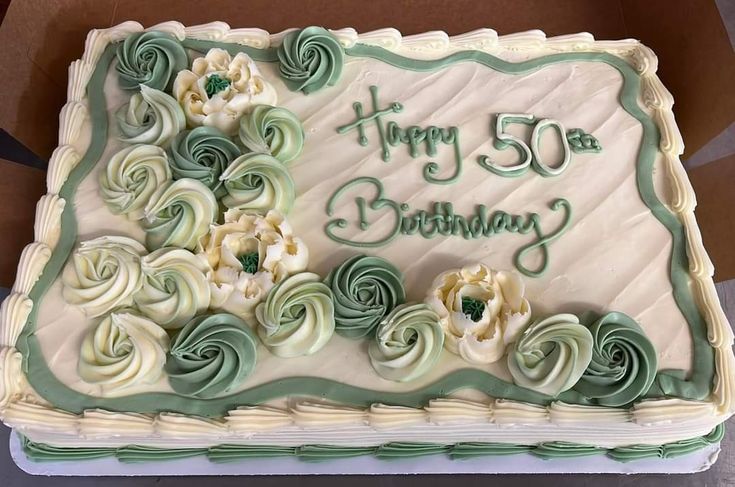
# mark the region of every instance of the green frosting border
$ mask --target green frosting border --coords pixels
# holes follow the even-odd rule
[[[447,445],[432,443],[404,442],[393,442],[373,447],[353,447],[329,445],[305,445],[296,447],[224,444],[206,448],[161,448],[132,445],[120,447],[62,447],[34,442],[20,434],[22,450],[29,460],[39,462],[77,461],[113,457],[122,463],[135,463],[174,460],[204,455],[213,463],[227,463],[276,457],[294,457],[307,462],[318,462],[367,455],[372,455],[381,460],[394,460],[444,454],[455,460],[529,453],[545,460],[572,458],[595,455],[605,455],[613,460],[623,463],[647,458],[670,459],[693,453],[714,444],[719,444],[723,438],[725,429],[722,422],[707,435],[660,445],[634,445],[610,448],[567,442],[547,442],[534,445],[525,445],[508,443],[464,442]]]
[[[34,306],[16,344],[23,357],[23,369],[36,392],[60,409],[76,413],[92,408],[102,408],[107,410],[151,413],[165,411],[204,416],[221,416],[238,406],[255,404],[286,395],[303,395],[320,397],[341,403],[364,406],[375,402],[416,407],[424,405],[431,399],[465,388],[473,388],[494,397],[545,405],[555,399],[517,386],[478,369],[464,369],[456,371],[423,388],[400,393],[369,390],[326,379],[310,377],[292,377],[260,385],[228,396],[211,399],[196,399],[169,393],[147,393],[114,398],[99,398],[78,393],[59,381],[45,362],[38,341],[34,335],[39,302],[62,268],[75,243],[77,222],[70,203],[62,213],[60,239],[40,278],[29,294]],[[652,173],[660,135],[655,123],[638,105],[641,81],[639,75],[622,59],[604,52],[579,52],[555,54],[514,64],[481,51],[461,51],[437,60],[418,60],[407,58],[378,47],[359,44],[346,50],[346,55],[376,59],[398,68],[422,72],[439,70],[456,63],[474,62],[503,73],[514,74],[528,73],[552,64],[566,62],[603,62],[619,70],[624,81],[619,100],[624,109],[642,124],[643,138],[637,164],[637,183],[641,197],[654,215],[672,234],[672,252],[670,274],[675,299],[690,327],[693,341],[693,369],[688,381],[673,373],[659,372],[648,396],[665,396],[699,400],[707,399],[711,391],[714,374],[714,353],[707,339],[706,325],[689,288],[689,263],[686,251],[686,237],[683,225],[662,203],[655,194]],[[106,74],[115,54],[115,45],[109,45],[101,56],[87,86],[91,124],[93,132],[90,146],[61,189],[59,196],[70,201],[78,185],[100,158],[105,147],[108,120],[103,88]],[[260,49],[241,45],[187,39],[182,42],[185,48],[200,51],[219,46],[232,54],[245,52],[258,62],[277,62],[276,48]],[[573,391],[568,391],[555,398],[570,403],[587,404],[590,400]]]

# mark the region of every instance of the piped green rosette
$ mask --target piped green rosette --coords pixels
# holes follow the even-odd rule
[[[232,390],[244,381],[254,370],[257,358],[257,338],[245,322],[232,314],[222,313],[210,315],[202,315],[193,319],[182,328],[172,340],[170,353],[165,366],[171,387],[179,394],[204,398],[212,398]]]
[[[169,162],[174,179],[188,178],[197,180],[212,190],[217,198],[224,196],[226,191],[220,179],[221,175],[232,161],[241,155],[241,151],[234,142],[218,129],[214,127],[203,126],[179,133],[174,139],[169,150],[170,157]]]
[[[305,135],[301,122],[293,113],[284,108],[265,105],[258,105],[253,108],[251,112],[247,114],[240,120],[239,137],[243,145],[252,152],[259,152],[269,154],[285,164],[297,158],[303,150]]]
[[[646,393],[653,383],[657,369],[657,355],[654,347],[638,323],[626,314],[618,312],[611,312],[594,321],[589,328],[593,341],[591,361],[574,389],[600,405],[617,407],[629,404]]]
[[[146,246],[150,249],[173,246],[193,250],[202,236],[207,233],[210,224],[214,222],[218,211],[217,202],[212,192],[203,184],[196,180],[188,179],[181,179],[160,188],[152,195],[149,203],[144,210],[145,217],[143,221],[143,226],[146,232]]]
[[[341,75],[344,63],[344,49],[335,36],[323,28],[314,26],[290,33],[284,37],[282,44],[278,49],[279,72],[286,86],[292,91],[302,91],[307,94],[317,91],[327,86],[335,85]]]
[[[251,153],[236,158],[220,176],[227,194],[222,198],[222,202],[226,207],[266,214],[270,210],[274,209],[285,215],[291,210],[295,199],[295,185],[288,171],[283,163],[274,157],[265,153]]]
[[[140,84],[157,90],[168,91],[176,75],[180,71],[188,68],[189,61],[185,50],[179,41],[171,35],[158,31],[149,31],[129,35],[117,48],[117,68],[119,84],[123,90],[137,90]]]
[[[370,344],[368,351],[372,366],[381,377],[394,381],[407,382],[415,379],[426,373],[435,365],[443,349],[444,335],[439,316],[425,304],[405,304],[397,307],[381,322],[377,329],[375,341]]]
[[[125,143],[134,144],[149,144],[164,146],[169,143],[172,138],[185,128],[186,122],[183,110],[175,99],[161,91],[141,85],[140,92],[133,95],[128,103],[119,109],[116,114],[119,129],[121,133],[120,139]]]
[[[167,185],[171,179],[171,174],[165,152],[159,147],[152,145],[135,145],[123,149],[112,156],[104,170],[100,172],[100,194],[110,210],[114,214],[123,214],[134,220],[142,219],[144,213],[144,208],[159,187]]]
[[[508,355],[508,367],[515,384],[553,397],[573,387],[584,373],[592,357],[593,338],[589,330],[580,323],[577,316],[570,314],[558,314],[535,322],[528,326],[516,342]]]
[[[398,305],[405,301],[405,292],[403,284],[403,277],[399,270],[389,262],[382,258],[362,255],[357,255],[348,259],[331,271],[324,282],[331,288],[334,300],[336,329],[337,333],[348,338],[359,339],[372,334],[382,319]]]
[[[268,294],[265,302],[258,304],[255,310],[255,315],[258,322],[258,333],[262,341],[274,355],[285,358],[310,355],[321,349],[331,338],[335,329],[334,310],[331,291],[321,280],[317,274],[303,272],[289,277],[274,287]]]

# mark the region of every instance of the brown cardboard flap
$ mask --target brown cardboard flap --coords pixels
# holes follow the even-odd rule
[[[47,159],[57,144],[58,134],[58,114],[66,99],[66,89],[69,64],[82,55],[86,33],[94,26],[108,27],[114,11],[114,0],[80,0],[55,2],[36,0],[12,1],[0,30],[0,76],[7,81],[3,87],[3,102],[0,106],[0,126],[40,157]]]
[[[0,235],[2,235],[2,252],[0,252],[0,287],[11,287],[14,281],[18,263],[23,247],[34,240],[33,230],[36,202],[46,191],[46,184],[44,171],[0,159],[0,194],[6,203],[0,206]]]
[[[652,48],[659,58],[659,68],[658,73],[664,84],[672,92],[675,101],[674,112],[686,146],[685,156],[691,155],[735,121],[735,54],[715,2],[711,0],[622,0],[623,13],[629,34]]]
[[[702,235],[704,244],[715,267],[715,281],[719,282],[735,278],[735,210],[735,154],[716,161],[700,166],[689,171],[689,176],[697,197],[697,207],[695,213]]]

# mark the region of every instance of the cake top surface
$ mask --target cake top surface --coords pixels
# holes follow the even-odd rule
[[[694,198],[678,159],[682,144],[671,114],[672,98],[655,75],[656,57],[637,41],[600,42],[585,34],[547,39],[538,31],[500,37],[488,29],[453,37],[437,31],[403,38],[392,28],[364,34],[311,27],[271,35],[256,29],[231,29],[221,22],[188,28],[171,22],[144,30],[133,22],[89,35],[84,57],[70,67],[69,101],[61,113],[60,144],[49,167],[49,192],[39,204],[35,243],[25,251],[15,288],[3,308],[4,360],[11,364],[23,356],[25,386],[59,409],[75,414],[92,409],[225,417],[239,406],[270,408],[300,397],[325,400],[340,411],[377,404],[415,408],[451,395],[454,400],[507,400],[516,416],[528,417],[559,404],[572,404],[576,415],[608,414],[613,407],[642,418],[652,409],[667,419],[675,406],[712,424],[731,412],[731,332],[714,293],[712,270],[693,218]],[[21,393],[6,385],[8,404]]]

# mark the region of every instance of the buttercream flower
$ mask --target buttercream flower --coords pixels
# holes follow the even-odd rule
[[[119,86],[125,90],[137,90],[140,84],[158,90],[167,90],[175,74],[186,67],[188,59],[185,49],[178,40],[171,35],[160,31],[148,31],[129,35],[124,41],[118,44],[117,51],[117,69],[119,76]]]
[[[268,295],[266,301],[258,305],[255,312],[258,325],[258,333],[262,341],[272,353],[280,357],[288,358],[313,354],[323,347],[333,335],[335,327],[333,302],[330,289],[320,281],[320,277],[312,273],[304,272],[292,276],[278,284]]]
[[[257,105],[241,119],[238,135],[243,145],[253,152],[260,152],[269,154],[285,164],[298,157],[303,149],[305,134],[300,120],[291,112],[285,108],[262,105]]]
[[[439,321],[439,316],[424,303],[399,305],[377,326],[376,341],[371,343],[368,350],[371,363],[378,374],[387,379],[402,382],[410,381],[428,372],[436,363],[441,353],[444,336]]]
[[[230,391],[251,374],[255,367],[257,356],[257,338],[254,332],[239,318],[231,314],[222,313],[194,317],[172,340],[170,354],[166,364],[166,370],[169,376],[169,382],[176,393],[203,398],[211,398]]]
[[[524,295],[525,288],[520,276],[516,272],[494,271],[481,263],[440,274],[434,281],[426,301],[440,317],[440,321],[445,334],[445,347],[470,363],[483,364],[495,362],[503,356],[507,345],[514,342],[531,318],[530,306]]]
[[[87,334],[82,344],[78,367],[79,376],[87,382],[100,385],[106,390],[113,390],[141,384],[153,384],[161,375],[166,359],[166,353],[169,347],[169,337],[163,329],[148,319],[126,312],[110,314]]]
[[[120,236],[104,236],[83,242],[79,246],[71,255],[62,275],[63,289],[63,296],[67,303],[79,306],[87,316],[101,316],[115,308],[131,305],[133,295],[142,286],[141,257],[145,252],[145,248],[134,239]]]
[[[129,102],[115,112],[121,134],[120,140],[130,144],[152,144],[160,146],[166,146],[175,135],[184,129],[186,123],[184,113],[175,99],[163,92],[140,84],[140,92],[132,95]]]
[[[344,63],[344,49],[334,35],[324,28],[312,26],[298,31],[291,32],[284,37],[281,45],[278,49],[279,71],[287,87],[292,91],[302,91],[307,94],[317,91],[325,87],[334,85],[340,78]]]
[[[141,313],[152,319],[160,326],[167,329],[181,328],[196,315],[203,313],[209,307],[210,297],[210,289],[206,274],[209,270],[206,262],[187,250],[174,247],[165,247],[154,251],[141,259],[143,282],[141,288],[133,295],[133,299]]]
[[[171,173],[165,151],[158,146],[141,144],[124,148],[111,157],[104,170],[100,172],[99,182],[100,186],[100,194],[112,213],[127,215],[130,220],[137,220],[143,218],[145,208],[152,196],[161,186],[165,186],[171,179]]]
[[[211,225],[209,234],[204,237],[200,243],[200,253],[208,262],[212,269],[209,277],[212,294],[211,307],[228,311],[246,319],[252,318],[255,306],[265,299],[266,293],[276,284],[291,275],[305,270],[308,262],[308,249],[302,240],[293,236],[291,227],[280,213],[272,210],[263,216],[238,210],[229,210],[225,213],[223,225]]]
[[[618,407],[630,403],[647,392],[654,380],[657,369],[657,357],[656,350],[638,323],[626,314],[619,312],[610,312],[596,320],[589,328],[593,338],[592,357],[590,363],[574,389],[600,405]]]
[[[581,324],[575,315],[567,314],[559,314],[535,322],[528,326],[514,344],[513,349],[508,355],[508,367],[516,385],[554,397],[573,387],[584,373],[590,363],[592,356],[593,338],[589,330]]]
[[[191,70],[181,70],[174,81],[173,91],[175,97],[182,106],[188,122],[190,126],[215,126],[228,135],[235,135],[238,130],[240,118],[254,105],[263,104],[275,105],[277,98],[275,90],[261,75],[253,60],[246,53],[238,53],[233,59],[227,51],[217,48],[209,49],[206,56],[194,59]]]

